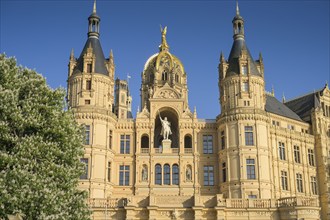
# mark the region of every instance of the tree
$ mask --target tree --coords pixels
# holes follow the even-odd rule
[[[23,214],[23,219],[89,219],[89,212],[86,202],[86,193],[77,189],[79,176],[83,173],[83,164],[79,161],[83,154],[83,130],[74,120],[72,112],[65,110],[65,89],[52,89],[48,87],[44,78],[39,74],[32,70],[16,65],[16,60],[0,53],[0,218],[7,219],[7,215]]]

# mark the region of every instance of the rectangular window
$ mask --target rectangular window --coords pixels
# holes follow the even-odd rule
[[[212,154],[213,152],[213,136],[211,135],[203,135],[203,153],[206,154]]]
[[[131,168],[127,165],[120,165],[119,178],[119,185],[122,186],[128,186],[129,184],[129,170]]]
[[[223,131],[221,131],[221,149],[225,149],[226,145],[225,144],[225,132]]]
[[[247,179],[256,179],[255,170],[255,159],[246,159],[247,176]]]
[[[281,171],[281,180],[282,190],[288,190],[288,181],[287,172],[285,171]]]
[[[317,186],[316,177],[315,176],[311,176],[311,187],[312,193],[313,195],[317,195]]]
[[[309,165],[311,166],[315,166],[314,155],[314,150],[312,149],[308,149],[308,157]]]
[[[87,64],[87,73],[92,73],[92,64]]]
[[[226,175],[227,172],[226,171],[227,167],[226,169],[226,163],[222,163],[222,178],[223,182],[226,182],[227,178],[227,173]]]
[[[294,148],[294,159],[296,163],[301,163],[300,156],[300,147],[295,145]]]
[[[205,166],[204,167],[204,186],[213,186],[214,184],[214,170],[213,166],[207,166],[209,165]]]
[[[85,105],[90,105],[91,101],[87,99],[85,101]]]
[[[251,126],[245,126],[245,145],[249,146],[253,146],[254,145],[253,134],[253,127]]]
[[[249,86],[248,82],[243,82],[242,86],[242,90],[245,92],[248,92],[249,90]]]
[[[80,159],[81,163],[85,164],[84,165],[84,172],[81,174],[80,179],[88,179],[88,158],[82,158]]]
[[[109,149],[112,149],[113,133],[113,131],[111,130],[109,130]]]
[[[123,154],[129,154],[130,152],[130,135],[121,135],[120,138],[121,136],[120,141],[120,153]]]
[[[111,162],[108,162],[107,173],[107,179],[109,183],[111,180]]]
[[[85,125],[85,145],[90,145],[90,138],[91,126],[89,125]]]
[[[283,142],[279,142],[279,158],[282,160],[286,160],[285,147],[285,146]]]
[[[247,65],[242,65],[242,75],[247,75]]]
[[[91,80],[86,80],[86,90],[91,90],[92,86],[92,84]]]
[[[297,191],[302,193],[303,191],[303,185],[302,174],[298,173],[296,175],[297,189]]]

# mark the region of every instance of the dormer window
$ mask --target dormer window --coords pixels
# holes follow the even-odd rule
[[[92,73],[92,64],[87,64],[87,73]]]
[[[247,75],[247,65],[242,65],[242,75]]]
[[[91,80],[86,80],[86,90],[91,90],[92,87]]]

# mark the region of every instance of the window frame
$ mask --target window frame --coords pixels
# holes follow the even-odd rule
[[[80,162],[84,164],[84,173],[81,174],[79,178],[81,180],[88,180],[89,178],[89,158],[80,158]]]
[[[119,186],[129,186],[130,178],[130,166],[128,165],[120,165],[119,168]]]
[[[282,190],[288,191],[288,175],[287,171],[283,170],[281,170],[281,186]]]
[[[162,185],[162,166],[160,164],[156,164],[155,167],[155,185]]]
[[[206,134],[204,135],[203,136],[203,154],[213,154],[213,135]]]
[[[254,146],[254,131],[253,126],[245,125],[247,126],[244,126],[245,141],[245,145],[248,146]]]
[[[256,160],[253,158],[247,158],[246,161],[246,178],[250,180],[255,180],[256,178]],[[252,162],[254,163],[249,163]]]
[[[214,166],[210,165],[204,165],[203,168],[203,180],[204,186],[214,186]]]
[[[314,150],[310,148],[308,150],[308,164],[311,166],[315,166],[315,159]]]
[[[131,136],[130,134],[121,134],[120,137],[120,154],[130,154],[130,150]]]
[[[286,160],[285,144],[285,143],[280,141],[278,143],[278,147],[279,159],[282,160]]]
[[[303,175],[300,173],[296,173],[296,178],[297,190],[299,193],[303,193],[304,192],[303,189]]]
[[[179,175],[180,171],[179,173],[179,168],[178,164],[174,164],[173,166],[172,164],[172,185],[179,185]]]
[[[93,126],[89,125],[85,125],[85,145],[91,145],[91,137],[90,139],[91,135],[91,127]]]
[[[171,183],[171,168],[169,164],[165,164],[163,167],[163,185],[170,185]]]
[[[295,163],[301,163],[300,150],[300,146],[296,145],[294,145],[294,159]]]

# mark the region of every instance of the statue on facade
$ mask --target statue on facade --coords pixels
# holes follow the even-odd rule
[[[162,135],[164,140],[169,140],[169,135],[171,135],[172,134],[171,129],[171,124],[167,119],[167,117],[164,117],[164,119],[162,119],[160,114],[159,112],[159,116],[162,126],[161,135]]]
[[[186,179],[187,181],[191,181],[192,179],[192,172],[191,167],[189,164],[186,169]]]
[[[145,164],[142,169],[142,181],[147,181],[148,179],[148,172],[147,167]]]

